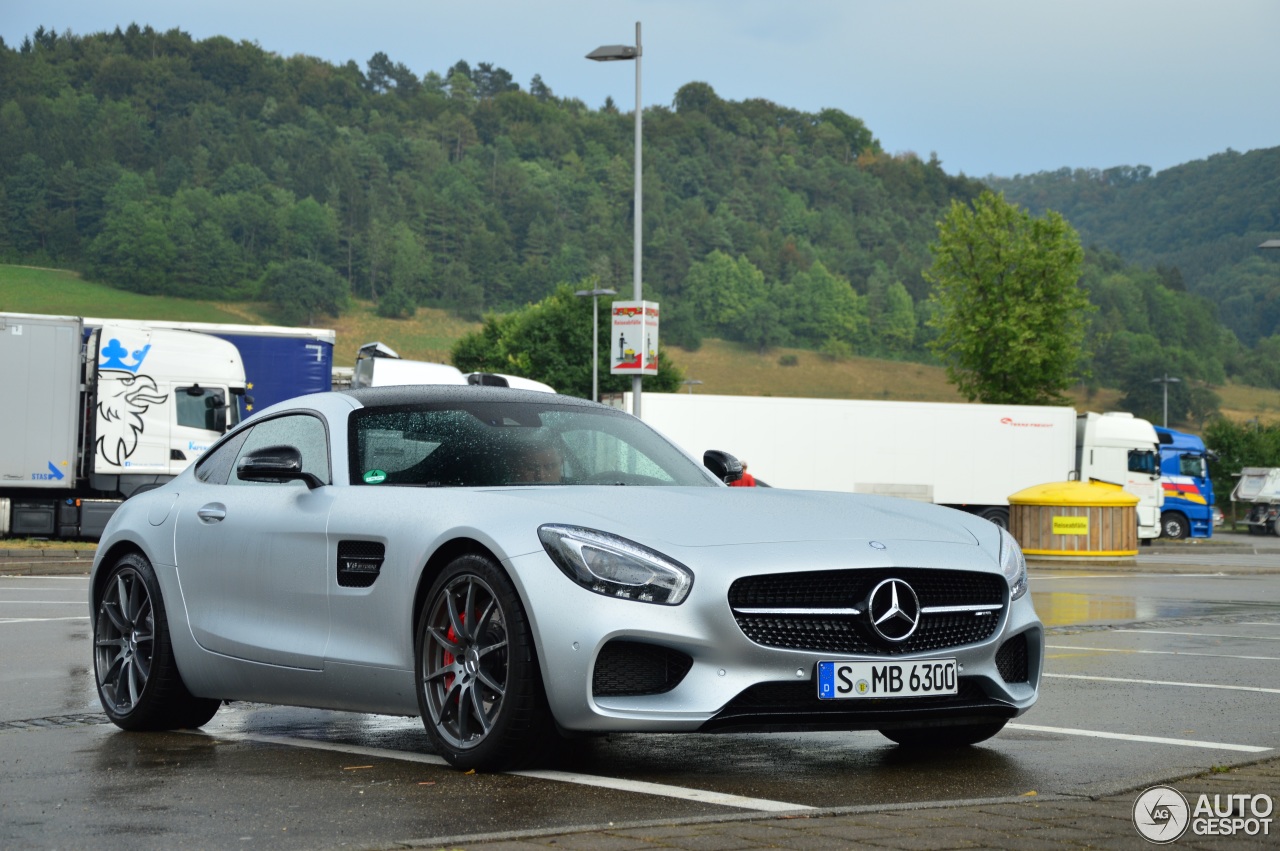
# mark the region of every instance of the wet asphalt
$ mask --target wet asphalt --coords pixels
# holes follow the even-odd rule
[[[0,788],[0,848],[617,848],[624,849],[1149,847],[1134,825],[1134,800],[1146,787],[1167,782],[1194,805],[1199,794],[1280,795],[1280,541],[1231,534],[1212,544],[1152,547],[1129,564],[1033,564],[1033,595],[1050,634],[1050,659],[1040,705],[988,744],[943,755],[907,755],[874,733],[711,736],[620,736],[583,743],[542,774],[465,775],[447,768],[430,751],[417,720],[232,704],[200,733],[128,735],[105,723],[93,694],[81,558],[0,554],[0,574],[24,578],[0,581]],[[1198,836],[1190,826],[1172,847],[1223,848],[1275,847],[1274,835]]]

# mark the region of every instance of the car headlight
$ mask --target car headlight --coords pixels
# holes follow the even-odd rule
[[[588,590],[610,597],[664,605],[678,605],[687,597],[693,583],[693,574],[688,568],[655,551],[623,538],[587,528],[547,523],[539,528],[538,535],[547,553],[558,567],[571,579]]]
[[[1014,537],[1005,528],[1000,528],[1000,563],[1002,572],[1009,584],[1011,595],[1011,602],[1024,596],[1028,589],[1028,577],[1026,561],[1019,545]]]

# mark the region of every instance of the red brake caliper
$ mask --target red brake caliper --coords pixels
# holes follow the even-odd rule
[[[443,650],[443,654],[442,665],[446,667],[453,664],[455,658],[453,654],[447,650]],[[451,623],[445,636],[449,642],[456,642],[458,636],[452,624]],[[444,679],[445,683],[446,692],[450,689],[456,676],[452,674],[446,674]],[[459,614],[459,622],[465,624],[465,612]],[[455,698],[455,702],[460,701],[460,692]]]

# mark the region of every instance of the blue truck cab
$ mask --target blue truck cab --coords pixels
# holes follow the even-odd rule
[[[1164,499],[1161,517],[1161,537],[1173,539],[1211,537],[1214,525],[1214,495],[1209,473],[1208,462],[1212,455],[1200,437],[1163,427],[1155,427],[1159,442],[1161,482]]]

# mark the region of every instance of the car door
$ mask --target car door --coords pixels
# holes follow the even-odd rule
[[[261,421],[236,445],[224,445],[228,458],[209,458],[209,476],[202,481],[203,464],[193,484],[180,495],[175,533],[175,551],[178,574],[193,636],[200,645],[210,651],[257,662],[318,670],[322,667],[329,630],[327,523],[333,499],[328,432],[323,418],[307,413],[296,413]],[[271,483],[243,481],[236,475],[236,465],[251,451],[278,445],[294,446],[301,452],[304,471],[314,474],[323,485],[312,489],[300,481]]]

